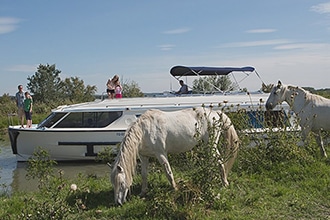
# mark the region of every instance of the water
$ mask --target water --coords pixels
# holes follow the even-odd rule
[[[16,157],[13,155],[10,147],[6,147],[1,144],[0,149],[0,192],[9,191],[9,193],[12,189],[11,188],[11,184],[13,181],[13,173],[14,171],[17,167]]]
[[[8,143],[0,143],[0,193],[6,193],[10,194],[11,192],[20,191],[27,191],[36,190],[38,184],[37,180],[28,180],[26,177],[27,172],[26,169],[27,164],[24,162],[17,162],[15,154],[14,156]],[[106,164],[102,164],[93,162],[78,162],[80,163],[73,162],[59,163],[54,167],[55,172],[61,170],[64,172],[64,178],[68,179],[75,178],[78,174],[93,175],[99,177],[109,177],[110,173],[110,169]]]

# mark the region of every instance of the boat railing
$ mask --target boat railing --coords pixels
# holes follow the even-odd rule
[[[18,113],[9,113],[7,114],[8,126],[13,126],[14,124],[15,126],[14,121],[13,117],[15,116],[16,118],[17,114]]]
[[[102,102],[107,96],[107,92],[102,92],[101,97]]]

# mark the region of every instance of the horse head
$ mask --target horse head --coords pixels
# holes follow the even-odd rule
[[[126,202],[126,197],[129,190],[129,187],[126,180],[126,176],[124,171],[122,167],[119,165],[115,165],[111,173],[111,180],[114,190],[114,195],[115,203],[121,205]]]
[[[284,101],[285,99],[284,93],[285,89],[281,81],[278,81],[278,84],[274,86],[273,87],[270,92],[270,94],[266,102],[266,109],[268,110],[272,110],[278,104]]]

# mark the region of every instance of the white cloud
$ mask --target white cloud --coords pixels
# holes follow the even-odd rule
[[[250,30],[245,31],[248,33],[268,33],[275,32],[278,30],[274,29],[252,29]]]
[[[18,65],[12,66],[6,69],[7,71],[14,72],[30,72],[32,73],[36,72],[37,68],[38,65],[27,65],[21,64],[23,65]]]
[[[165,34],[180,34],[188,32],[192,29],[189,28],[181,28],[177,29],[169,30],[162,32]]]
[[[328,3],[324,3],[312,6],[311,9],[311,10],[321,14],[330,13],[330,2],[326,2]]]
[[[18,24],[20,20],[16,18],[10,17],[0,17],[0,34],[3,34],[11,32],[17,29],[18,25],[16,24]]]
[[[171,50],[176,46],[171,44],[170,44],[164,44],[166,45],[161,45],[157,46],[162,49],[160,50],[166,51]]]
[[[264,46],[273,45],[286,44],[290,43],[290,41],[285,39],[274,39],[272,40],[255,41],[243,42],[236,42],[225,44],[219,47],[247,47]]]
[[[320,44],[306,43],[303,43],[299,44],[286,44],[274,47],[274,49],[282,50],[299,49],[307,49],[312,50],[317,49],[317,50],[330,46],[327,44]]]

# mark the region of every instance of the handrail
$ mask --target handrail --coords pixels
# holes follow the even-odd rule
[[[14,125],[13,116],[17,116],[17,113],[9,113],[8,112],[7,117],[8,126],[13,126]]]

